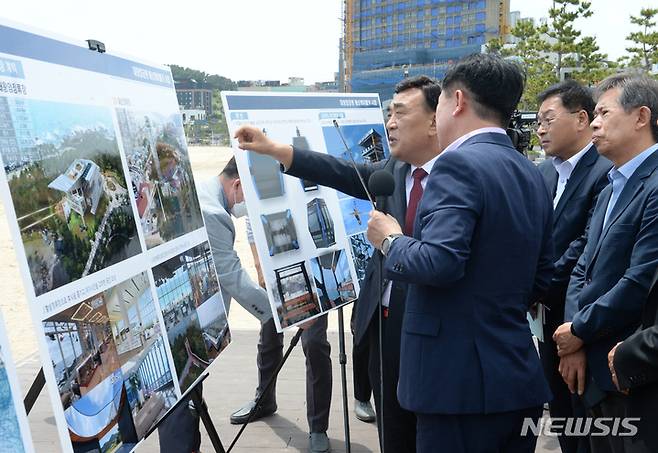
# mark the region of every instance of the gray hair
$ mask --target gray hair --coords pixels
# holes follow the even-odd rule
[[[598,84],[595,95],[597,99],[605,92],[615,88],[620,88],[619,103],[626,112],[644,106],[650,109],[650,126],[652,134],[654,140],[658,142],[658,82],[655,80],[645,75],[628,73],[609,76]]]

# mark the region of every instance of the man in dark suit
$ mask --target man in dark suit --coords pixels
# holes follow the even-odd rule
[[[567,80],[549,88],[538,96],[539,104],[537,134],[548,159],[538,166],[553,197],[554,214],[553,219],[554,260],[555,268],[549,291],[541,303],[546,307],[544,323],[544,340],[538,344],[544,372],[554,397],[550,404],[550,413],[552,418],[585,417],[585,409],[579,399],[571,394],[584,389],[584,382],[570,382],[568,387],[559,371],[559,358],[552,334],[565,320],[564,308],[567,288],[571,273],[583,251],[586,241],[586,230],[599,193],[608,184],[607,173],[613,164],[599,154],[591,141],[591,123],[595,103],[590,90],[574,80]],[[588,438],[560,435],[558,439],[563,453],[585,453],[589,451]],[[584,376],[585,360],[584,353],[573,355],[581,369],[580,375]]]
[[[403,324],[398,397],[402,407],[417,413],[417,451],[421,453],[443,451],[454,453],[505,452],[534,452],[537,437],[528,432],[522,436],[524,420],[537,423],[550,394],[526,319],[529,304],[548,288],[552,273],[552,202],[541,175],[534,165],[514,149],[504,130],[521,96],[524,80],[521,70],[514,63],[489,54],[478,54],[466,58],[449,69],[444,79],[436,113],[437,136],[441,153],[434,165],[416,215],[413,235],[403,235],[397,220],[380,212],[372,212],[367,237],[385,256],[384,264],[386,278],[409,283]]]
[[[642,312],[650,290],[655,281],[658,264],[658,157],[658,144],[658,83],[645,77],[622,74],[609,77],[597,86],[598,100],[592,125],[593,141],[600,153],[613,162],[613,168],[609,173],[610,184],[601,193],[591,220],[586,247],[573,272],[567,294],[566,313],[574,312],[571,322],[566,322],[557,329],[553,336],[562,360],[584,348],[586,354],[588,377],[584,398],[594,417],[623,417],[625,413],[625,398],[614,386],[607,359],[608,353],[617,343],[631,335],[640,325]],[[616,436],[591,436],[590,441],[593,452],[624,451],[623,438]]]
[[[627,394],[627,416],[640,418],[638,425],[639,439],[627,445],[627,451],[635,453],[648,453],[658,451],[658,384],[658,288],[654,287],[644,311],[642,329],[613,348],[608,355],[608,364],[616,387]]]
[[[381,259],[380,253],[375,253],[369,263],[356,307],[355,338],[356,343],[369,342],[369,373],[377,411],[380,442],[386,452],[415,453],[416,429],[414,413],[400,408],[396,394],[399,373],[400,337],[406,291],[406,283],[380,281],[379,270]],[[439,152],[436,136],[434,113],[441,90],[439,85],[427,77],[421,76],[404,80],[396,86],[395,95],[389,109],[387,127],[392,159],[372,165],[357,165],[358,171],[366,182],[373,172],[383,168],[392,173],[396,183],[394,195],[386,198],[382,209],[388,212],[402,224],[408,219],[411,228],[415,210],[427,177],[419,178],[422,169],[428,175]],[[356,171],[349,162],[321,153],[315,153],[272,142],[257,128],[244,127],[236,132],[241,148],[269,154],[283,164],[288,174],[316,182],[359,198],[368,198]],[[379,354],[379,327],[380,312],[382,324],[383,411],[381,405]],[[380,309],[380,300],[384,306]]]

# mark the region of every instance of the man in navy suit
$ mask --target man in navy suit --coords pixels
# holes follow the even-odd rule
[[[599,193],[608,184],[607,173],[613,164],[598,153],[596,148],[591,142],[591,123],[595,104],[591,90],[571,79],[550,87],[538,96],[539,104],[537,134],[548,159],[538,166],[553,197],[554,214],[553,219],[554,261],[555,269],[548,294],[541,300],[546,309],[544,323],[544,340],[538,344],[544,372],[554,397],[550,404],[550,413],[552,418],[585,417],[585,409],[578,397],[571,395],[578,390],[582,395],[585,381],[576,382],[577,375],[584,376],[585,362],[584,354],[574,354],[572,358],[579,360],[572,367],[579,366],[580,370],[567,385],[559,371],[559,358],[552,334],[564,321],[564,310],[567,287],[571,273],[583,251],[586,241],[586,230]],[[560,435],[558,439],[563,453],[584,453],[590,451],[588,438]]]
[[[416,216],[412,235],[402,235],[402,229],[395,219],[380,212],[372,212],[368,230],[369,240],[385,254],[384,267],[387,278],[409,283],[403,324],[398,397],[402,407],[417,413],[417,452],[534,452],[536,437],[529,431],[522,435],[524,421],[537,423],[550,394],[526,319],[529,304],[548,288],[553,270],[552,221],[552,201],[541,175],[534,165],[516,151],[504,130],[522,94],[524,78],[518,66],[497,56],[478,54],[466,58],[449,69],[444,79],[436,113],[437,136],[441,152],[430,174]]]
[[[404,225],[409,217],[409,226],[413,223],[412,206],[415,194],[425,186],[427,176],[420,179],[414,193],[415,177],[422,170],[429,174],[439,152],[436,138],[435,111],[442,88],[433,80],[423,75],[403,80],[396,86],[394,98],[389,107],[389,117],[386,125],[393,158],[371,165],[357,165],[358,173],[350,163],[323,153],[312,152],[273,142],[264,135],[260,129],[248,126],[240,128],[236,133],[241,148],[267,154],[280,161],[288,174],[316,182],[356,197],[366,199],[367,195],[360,182],[359,173],[365,182],[374,171],[384,169],[392,173],[396,184],[394,194],[384,199],[384,206],[379,206]],[[356,308],[355,331],[355,343],[369,343],[369,375],[375,398],[381,447],[386,452],[415,453],[416,420],[413,413],[400,407],[396,394],[400,362],[400,338],[407,284],[403,282],[381,282],[378,271],[382,255],[376,252],[369,261]],[[382,325],[382,376],[379,361],[379,327],[380,313]],[[380,376],[383,384],[383,393],[380,389]]]
[[[588,377],[584,397],[594,417],[624,417],[626,399],[614,386],[607,359],[608,353],[616,344],[631,335],[640,325],[642,313],[650,290],[655,281],[658,264],[658,142],[658,82],[645,77],[622,74],[609,77],[599,84],[595,119],[592,123],[593,141],[600,153],[613,162],[613,169],[608,173],[611,184],[602,191],[592,216],[585,249],[573,272],[567,294],[565,318],[573,320],[560,325],[554,335],[560,357],[564,360],[584,348],[586,354]],[[590,440],[593,452],[625,451],[624,438],[592,436]]]

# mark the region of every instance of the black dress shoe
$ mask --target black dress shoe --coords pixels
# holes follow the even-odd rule
[[[252,400],[244,406],[233,413],[230,417],[230,423],[236,425],[241,425],[246,423],[250,419],[250,415],[254,412],[250,421],[254,421],[270,415],[276,412],[277,408],[276,403],[259,406],[259,410],[255,411],[255,406],[256,402]]]

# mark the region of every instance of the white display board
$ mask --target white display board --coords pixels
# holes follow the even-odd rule
[[[4,171],[0,171],[0,186],[32,315],[40,344],[42,362],[64,451],[130,451],[179,398],[201,376],[230,339],[225,311],[195,188],[179,108],[169,68],[87,49],[88,45],[0,21],[0,154]]]
[[[371,204],[368,200],[359,200],[329,188],[315,185],[312,181],[304,181],[281,173],[278,163],[269,157],[238,149],[234,144],[236,158],[252,227],[275,320],[279,331],[319,316],[356,299],[359,292],[359,280],[363,278],[368,255],[372,253],[365,236]],[[381,161],[388,157],[389,150],[379,97],[371,94],[222,92],[222,97],[231,136],[240,125],[249,124],[261,128],[273,140],[360,163]],[[334,120],[338,123],[341,132],[334,126]]]
[[[28,453],[35,452],[31,437],[26,413],[17,377],[15,365],[12,359],[9,342],[6,333],[5,323],[0,313],[0,453]]]

